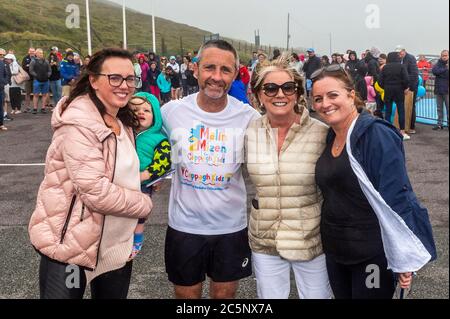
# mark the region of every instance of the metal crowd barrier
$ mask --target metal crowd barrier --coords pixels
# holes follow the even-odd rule
[[[424,85],[426,89],[426,95],[416,101],[416,121],[423,124],[436,125],[438,120],[436,97],[434,93],[435,83],[435,78],[430,69],[428,75],[421,70],[420,69],[419,73],[424,80]],[[444,125],[448,125],[446,111],[444,106]]]

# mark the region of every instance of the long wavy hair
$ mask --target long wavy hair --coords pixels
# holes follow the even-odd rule
[[[102,116],[106,114],[106,108],[101,100],[97,97],[96,93],[89,80],[90,76],[96,76],[101,72],[103,65],[107,59],[115,57],[127,59],[133,62],[133,55],[128,51],[117,48],[107,48],[95,53],[92,57],[90,62],[86,67],[85,71],[80,77],[71,91],[70,96],[62,107],[62,112],[64,112],[71,103],[77,98],[81,96],[88,95],[95,105]],[[139,121],[134,113],[130,108],[128,104],[124,107],[119,109],[117,116],[124,125],[135,129],[139,127]]]

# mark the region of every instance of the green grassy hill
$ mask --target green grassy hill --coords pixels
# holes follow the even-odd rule
[[[41,47],[47,50],[54,45],[62,49],[71,47],[83,55],[87,54],[85,0],[25,0],[5,1],[1,0],[0,5],[0,47],[15,50],[18,57],[25,56],[28,46]],[[122,36],[122,9],[117,4],[101,0],[91,0],[91,12],[92,42],[94,52],[101,48],[113,46],[121,46]],[[210,32],[186,25],[177,23],[161,18],[156,18],[157,32],[157,54],[181,54],[181,39],[184,53],[199,48],[205,36],[212,35]],[[152,47],[151,17],[128,9],[127,14],[128,30],[127,30],[129,50],[147,50]],[[81,16],[79,29],[67,29],[66,24],[66,18],[70,15],[66,11],[66,7],[70,4],[75,4],[79,6]],[[248,59],[252,48],[249,43],[234,41],[234,45],[239,48],[242,59]]]

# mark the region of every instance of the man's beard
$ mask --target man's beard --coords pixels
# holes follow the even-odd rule
[[[223,81],[217,82],[210,80],[206,81],[204,87],[203,86],[203,91],[209,98],[218,100],[222,98],[228,94],[229,89]],[[217,86],[222,92],[219,93],[218,91],[210,89],[209,85],[207,84],[212,84]]]

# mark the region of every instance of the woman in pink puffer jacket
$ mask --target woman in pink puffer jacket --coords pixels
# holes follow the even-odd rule
[[[138,123],[127,103],[134,93],[136,84],[140,80],[135,77],[131,54],[120,49],[105,49],[94,55],[85,73],[73,89],[71,95],[60,102],[53,113],[52,124],[54,135],[47,154],[44,180],[40,186],[35,210],[32,215],[29,227],[30,240],[35,249],[41,254],[40,273],[40,288],[41,298],[74,299],[82,298],[87,283],[91,284],[92,298],[126,298],[131,277],[132,265],[130,258],[133,242],[133,234],[139,218],[147,218],[152,208],[151,199],[140,192],[139,162],[135,150],[133,129]]]

